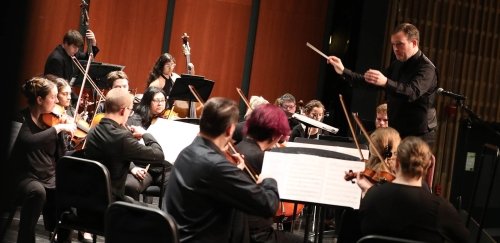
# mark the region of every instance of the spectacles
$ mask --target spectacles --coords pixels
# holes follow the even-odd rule
[[[172,68],[176,66],[176,64],[174,63],[170,63],[163,65],[166,67],[172,67]]]
[[[126,107],[123,109],[127,109],[130,110],[129,117],[133,115],[134,113],[134,112],[133,108]]]
[[[151,101],[157,104],[166,102],[166,100],[164,99],[154,99]]]
[[[320,118],[324,116],[324,114],[322,113],[312,113],[311,112],[310,117],[315,118]]]
[[[296,105],[294,104],[292,105],[282,105],[281,107],[284,109],[292,109],[296,107]]]

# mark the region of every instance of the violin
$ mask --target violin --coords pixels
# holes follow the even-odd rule
[[[373,168],[368,167],[368,160],[365,159],[363,155],[356,136],[345,105],[342,95],[339,95],[340,102],[342,107],[350,129],[353,139],[360,154],[360,159],[365,162],[365,168],[363,171],[359,172],[361,176],[365,177],[373,184],[381,182],[391,181],[395,179],[395,175],[388,171],[390,167],[385,159],[383,159],[379,152],[376,149],[374,150],[377,156],[383,164],[377,168]],[[359,120],[356,115],[352,114],[354,115],[354,119],[367,140],[370,144],[374,144],[373,143],[367,133],[362,124]],[[344,177],[345,180],[354,183],[353,179],[357,178],[357,174],[351,170],[349,170]]]
[[[46,126],[50,127],[54,126],[58,124],[62,124],[67,123],[66,115],[66,111],[64,107],[58,104],[56,104],[51,112],[42,114],[42,121]],[[90,125],[78,116],[76,121],[75,121],[77,129],[73,134],[73,137],[71,138],[71,142],[74,148],[76,149],[86,136],[90,129]]]

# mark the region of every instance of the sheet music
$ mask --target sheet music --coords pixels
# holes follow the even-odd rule
[[[158,142],[161,146],[165,156],[165,160],[173,164],[181,150],[191,144],[199,132],[199,126],[193,124],[160,118],[158,118],[156,122],[147,129],[148,132],[153,135]]]
[[[298,147],[313,148],[320,149],[337,152],[347,154],[359,158],[360,156],[359,152],[357,148],[350,148],[338,146],[322,145],[305,143],[291,142],[287,142],[286,145],[288,147]],[[364,158],[369,158],[369,150],[365,149],[360,149],[363,154]]]
[[[351,170],[356,171],[364,170],[365,164],[357,161],[351,161],[322,157],[313,155],[272,152],[265,152],[263,167],[261,175],[273,178],[277,180],[279,193],[281,199],[324,204],[350,207],[358,210],[361,198],[361,190],[356,183],[344,180],[345,171]]]

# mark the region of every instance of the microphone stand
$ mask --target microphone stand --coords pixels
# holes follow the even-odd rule
[[[468,140],[467,138],[471,128],[472,128],[472,124],[476,124],[486,129],[490,132],[495,135],[496,139],[496,145],[500,145],[500,132],[487,123],[483,120],[468,107],[465,103],[463,99],[456,98],[456,103],[468,116],[466,121],[467,129],[465,133],[465,137],[464,141]],[[492,177],[489,184],[484,207],[483,208],[480,213],[480,217],[478,223],[478,231],[476,238],[476,242],[479,242],[487,210],[489,206],[492,192],[495,180],[496,173],[499,162],[500,164],[499,157],[498,153],[496,160],[493,166]],[[479,185],[480,175],[482,167],[482,163],[480,163],[476,176],[474,184],[474,189],[471,196],[471,201],[468,210],[468,214],[466,222],[466,226],[468,227],[472,216],[471,215],[473,207],[475,203],[476,194],[478,185]]]

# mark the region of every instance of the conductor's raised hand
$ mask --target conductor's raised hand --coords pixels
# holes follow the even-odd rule
[[[342,63],[341,59],[335,56],[329,56],[327,60],[327,63],[331,64],[334,68],[337,74],[342,74],[344,70],[344,65]]]
[[[386,85],[387,81],[387,77],[377,70],[369,69],[366,73],[365,71],[364,77],[367,82],[375,85],[378,86],[384,87]]]

